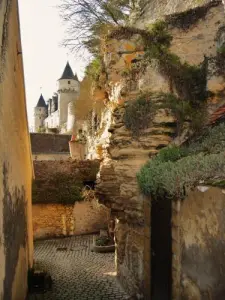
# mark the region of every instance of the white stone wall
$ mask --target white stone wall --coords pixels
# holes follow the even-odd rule
[[[37,132],[40,127],[44,127],[45,125],[45,119],[47,115],[47,109],[43,107],[35,107],[34,112],[34,131]]]
[[[72,90],[79,91],[79,82],[75,80],[69,79],[60,79],[62,80],[58,80],[58,91],[68,90]]]
[[[59,127],[59,110],[56,111],[49,116],[44,120],[44,126],[47,128],[55,128]]]
[[[74,128],[75,122],[75,107],[74,102],[70,102],[68,105],[68,112],[67,127],[67,132],[68,132],[72,133]]]
[[[77,98],[78,96],[78,92],[76,91],[72,91],[66,90],[64,91],[60,91],[59,94],[59,105],[58,103],[59,111],[59,124],[60,126],[68,121],[68,106],[70,102],[74,102]]]

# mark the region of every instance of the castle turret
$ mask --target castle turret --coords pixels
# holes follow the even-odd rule
[[[68,106],[70,102],[75,102],[78,97],[79,94],[80,84],[76,74],[74,76],[74,74],[68,61],[61,77],[58,81],[58,93],[59,97],[58,102],[59,115],[60,117],[59,124],[60,126],[64,124],[68,121]]]
[[[47,116],[48,110],[47,111],[47,106],[44,99],[42,93],[35,108],[34,109],[34,131],[37,132],[42,128],[44,127],[44,121]]]

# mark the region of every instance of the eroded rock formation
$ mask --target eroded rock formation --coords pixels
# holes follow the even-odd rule
[[[204,84],[205,99],[211,109],[224,99],[225,84],[223,70],[218,62],[224,43],[225,30],[224,9],[222,1],[164,1],[158,6],[158,1],[151,1],[145,8],[142,16],[139,11],[132,19],[133,32],[124,32],[112,35],[105,40],[104,47],[104,60],[106,76],[101,87],[104,97],[105,108],[102,112],[100,125],[94,134],[88,137],[92,158],[97,157],[101,159],[101,166],[96,191],[101,202],[110,208],[116,219],[115,237],[116,243],[116,261],[118,276],[129,292],[137,297],[142,297],[143,293],[144,267],[144,236],[148,233],[144,233],[143,201],[140,195],[136,179],[136,174],[142,166],[149,158],[174,140],[179,142],[180,137],[185,138],[184,123],[180,132],[177,127],[178,119],[170,109],[160,106],[164,100],[163,95],[172,93],[178,97],[180,92],[171,77],[162,72],[156,59],[146,62],[146,50],[142,40],[142,31],[145,25],[162,18],[166,20],[169,33],[172,37],[169,51],[178,57],[180,65],[197,67],[201,64],[204,65]],[[145,126],[139,130],[138,134],[131,131],[126,121],[127,108],[141,95],[145,95],[148,93],[150,101],[159,106],[146,116]],[[188,84],[188,76],[180,86],[192,89]],[[145,117],[141,116],[140,122]]]

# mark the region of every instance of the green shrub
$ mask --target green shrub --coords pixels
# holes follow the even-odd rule
[[[220,54],[225,55],[225,45],[224,44],[217,49],[217,53]]]
[[[224,180],[220,180],[219,178],[224,178],[225,170],[225,124],[221,124],[215,127],[207,129],[201,137],[193,141],[184,147],[179,148],[175,146],[170,146],[161,150],[158,154],[143,167],[137,175],[139,185],[142,192],[147,195],[151,195],[153,199],[157,197],[165,198],[167,197],[183,199],[187,192],[197,185],[201,181],[209,183],[215,186],[223,186]]]
[[[167,108],[171,109],[172,113],[173,113],[175,118],[176,118],[178,130],[178,135],[182,128],[185,121],[189,121],[190,122],[190,126],[193,131],[199,131],[204,125],[206,121],[208,114],[205,105],[200,103],[198,105],[198,109],[196,109],[196,104],[195,106],[192,102],[181,99],[172,94],[163,94],[162,92],[161,96],[163,101],[160,105],[161,108]]]
[[[157,161],[162,162],[167,162],[169,161],[174,162],[188,155],[188,149],[184,148],[180,148],[180,147],[174,145],[170,145],[170,146],[163,148],[154,159],[157,159]]]
[[[138,136],[139,136],[141,130],[148,128],[149,125],[155,112],[153,103],[151,101],[147,95],[142,95],[136,100],[131,102],[125,107],[124,122],[126,127],[130,130],[131,130],[133,135],[137,137]]]
[[[159,20],[152,24],[151,24],[147,27],[147,31],[149,36],[149,38],[145,40],[145,42],[146,46],[148,42],[152,44],[154,44],[155,43],[158,47],[162,47],[167,48],[170,46],[172,40],[172,36],[171,35],[168,31],[168,25],[165,21],[161,20]]]
[[[103,237],[98,237],[96,240],[96,245],[99,246],[107,246],[111,243],[112,245],[110,238],[106,236],[101,236]]]
[[[102,62],[100,58],[99,57],[95,57],[91,62],[86,68],[85,71],[85,75],[91,78],[92,80],[97,81],[98,81],[100,75],[103,67],[102,66]]]
[[[57,173],[49,179],[45,181],[37,179],[33,181],[32,196],[32,200],[33,204],[47,204],[51,203],[64,204],[73,204],[77,201],[83,200],[82,193],[82,183],[78,181],[72,179],[69,175],[67,176],[63,173]]]
[[[161,163],[156,163],[153,161],[149,163],[141,169],[137,176],[138,182],[142,192],[147,195],[151,195],[153,199],[159,196],[170,197],[174,199],[183,199],[187,192],[189,191],[201,181],[206,181],[212,178],[224,176],[225,170],[225,152],[222,153],[205,155],[201,153],[192,156],[188,156],[174,162],[169,161]]]
[[[199,137],[193,141],[190,142],[188,146],[189,152],[192,154],[194,154],[202,152],[207,154],[208,153],[218,153],[222,152],[225,148],[225,123],[222,123],[214,127],[209,128]]]
[[[218,75],[225,77],[225,44],[224,44],[220,46],[217,50],[216,62],[217,72]]]

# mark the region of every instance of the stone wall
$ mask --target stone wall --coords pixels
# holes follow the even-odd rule
[[[98,204],[92,189],[99,169],[99,161],[95,160],[78,161],[68,160],[66,161],[34,161],[35,180],[33,187],[33,215],[34,237],[39,238],[55,237],[96,232],[107,226],[108,218],[108,209],[102,205]],[[89,186],[88,190],[84,190],[84,186]]]
[[[68,160],[70,158],[70,154],[69,153],[65,153],[61,152],[63,153],[36,153],[32,155],[33,160],[38,161],[47,161],[58,160],[56,161]]]
[[[70,135],[56,134],[52,134],[34,133],[30,133],[32,152],[33,154],[40,153],[56,153],[58,152],[69,153],[69,142],[71,137]]]
[[[225,228],[224,224],[225,214],[225,195],[223,190],[218,188],[211,188],[203,193],[197,190],[193,191],[184,201],[181,206],[180,215],[180,238],[181,260],[181,298],[185,300],[190,299],[211,299],[216,300],[223,299],[225,294],[224,280],[225,268],[225,262],[224,258],[225,248],[224,240]]]
[[[171,93],[170,82],[153,64],[138,72],[134,76],[128,74],[132,67],[132,61],[142,60],[143,54],[138,33],[129,37],[119,38],[112,38],[106,41],[104,52],[104,59],[107,75],[107,83],[105,87],[108,97],[105,101],[108,108],[110,124],[105,124],[108,131],[108,139],[102,137],[105,151],[100,169],[100,175],[96,190],[101,202],[112,209],[117,221],[115,231],[116,239],[117,269],[118,275],[132,296],[143,294],[144,270],[143,254],[144,250],[144,219],[143,202],[140,197],[136,179],[136,174],[144,163],[161,149],[173,141],[175,136],[176,121],[169,110],[160,109],[156,111],[153,119],[147,129],[143,130],[138,138],[134,137],[131,131],[127,129],[124,120],[124,115],[127,105],[145,91]],[[199,10],[193,10],[180,14],[168,16],[169,29],[173,37],[171,51],[179,56],[182,62],[186,61],[190,64],[197,65],[204,60],[204,56],[208,56],[207,83],[207,88],[213,96],[208,101],[222,103],[224,92],[224,78],[218,75],[213,66],[217,53],[218,45],[217,41],[221,31],[224,27],[224,7],[221,1],[213,1],[209,5],[207,0],[206,6]],[[181,12],[192,6],[191,1],[187,3],[176,1],[173,12]],[[162,14],[167,15],[166,5],[172,5],[172,1],[162,1],[161,14],[155,14],[156,19]],[[134,261],[138,261],[139,268],[138,273],[135,266],[130,262],[130,257]],[[156,93],[155,96],[151,96],[151,100],[155,102],[160,101]],[[151,1],[148,6],[157,8],[156,1]],[[178,10],[178,2],[183,7]],[[97,139],[100,144],[101,140],[98,135]],[[151,9],[145,13],[152,13]]]
[[[80,161],[68,159],[69,160],[61,161],[34,161],[34,169],[35,179],[39,179],[45,181],[47,181],[50,177],[51,179],[51,175],[57,172],[63,173],[72,177],[70,178],[77,177],[78,180],[79,179],[87,181],[94,181],[96,180],[96,176],[99,169],[99,164],[101,163],[97,160],[92,160],[94,161],[88,160]]]
[[[52,203],[65,204],[73,204],[77,201],[80,201],[82,198],[82,190],[86,184],[92,187],[96,179],[96,176],[99,169],[99,161],[95,160],[91,161],[75,161],[71,160],[61,161],[34,161],[34,167],[35,179],[33,183],[33,204],[48,204]]]
[[[5,300],[18,300],[25,299],[27,290],[27,273],[33,262],[32,218],[31,201],[32,163],[26,111],[23,69],[21,42],[19,29],[18,4],[16,0],[1,0],[0,3],[0,146],[0,253],[0,299]]]
[[[47,204],[39,204],[33,205],[33,219],[34,239],[46,238],[53,237],[61,237],[73,235],[78,235],[98,232],[101,229],[106,229],[108,220],[108,210],[102,205],[98,204],[96,200],[89,201],[76,202],[75,205]]]

